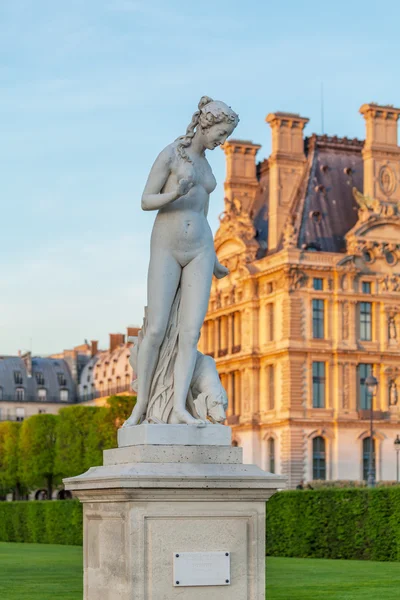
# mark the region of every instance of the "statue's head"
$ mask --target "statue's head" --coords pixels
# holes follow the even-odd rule
[[[218,146],[223,144],[232,133],[239,121],[238,115],[227,105],[223,102],[213,100],[207,96],[203,96],[198,105],[198,109],[194,114],[185,135],[180,138],[177,150],[182,159],[192,162],[184,149],[189,147],[196,132],[201,136],[204,147],[211,150]]]

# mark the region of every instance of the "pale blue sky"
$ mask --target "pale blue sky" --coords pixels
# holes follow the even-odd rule
[[[267,157],[270,147],[269,127],[263,122],[267,113],[277,110],[296,111],[311,119],[305,133],[321,132],[320,83],[325,82],[325,133],[364,137],[364,123],[357,111],[362,103],[372,101],[400,106],[399,45],[400,2],[391,0],[381,3],[355,0],[324,3],[319,0],[285,2],[221,0],[211,2],[135,0],[0,0],[0,133],[1,187],[0,355],[31,347],[35,353],[53,353],[90,339],[99,339],[105,347],[109,332],[124,331],[127,325],[141,322],[144,302],[149,239],[154,214],[140,211],[140,195],[150,167],[159,151],[184,131],[203,93],[229,103],[242,118],[234,136],[263,144],[258,158]],[[219,184],[211,199],[210,222],[215,230],[223,204],[224,155],[219,149],[208,155]]]

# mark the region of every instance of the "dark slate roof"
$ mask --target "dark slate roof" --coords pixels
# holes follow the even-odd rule
[[[357,204],[353,197],[352,188],[354,187],[363,192],[363,161],[361,153],[364,142],[354,139],[313,135],[305,140],[305,154],[308,160],[308,170],[305,177],[299,186],[292,209],[294,216],[300,214],[300,228],[298,240],[298,247],[331,252],[345,252],[345,235],[355,224],[358,217]],[[267,159],[257,165],[257,174],[260,184],[253,206],[253,216],[256,236],[260,249],[257,259],[267,254],[268,240],[269,167]]]
[[[357,211],[358,207],[352,192],[353,187],[363,191],[363,160],[361,154],[363,142],[341,138],[314,135],[306,141],[306,154],[313,152],[306,195],[303,204],[302,216],[298,247],[333,252],[345,252],[345,234],[355,225],[358,215]]]
[[[68,390],[68,402],[76,402],[76,387],[71,374],[70,370],[66,361],[62,359],[44,358],[35,357],[31,359],[32,369],[30,374],[27,367],[27,362],[21,357],[6,356],[0,357],[0,399],[13,401],[16,396],[16,390],[22,387],[25,391],[25,400],[30,401],[38,401],[38,389],[46,388],[47,394],[47,401],[52,402],[60,402],[60,390]],[[14,375],[17,371],[22,379],[22,383],[16,383]],[[37,376],[39,373],[43,376],[44,384],[38,383]],[[65,381],[60,383],[58,374],[62,374]]]

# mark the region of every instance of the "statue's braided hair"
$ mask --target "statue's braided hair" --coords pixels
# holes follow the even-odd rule
[[[207,96],[203,96],[200,100],[198,106],[198,110],[193,114],[191,122],[188,126],[185,134],[177,139],[178,143],[177,148],[178,155],[184,160],[188,162],[192,162],[185,149],[189,147],[195,134],[197,127],[200,126],[203,131],[215,124],[225,121],[236,126],[239,121],[238,115],[228,106],[221,102],[215,101],[211,98]],[[208,106],[210,110],[203,110]]]

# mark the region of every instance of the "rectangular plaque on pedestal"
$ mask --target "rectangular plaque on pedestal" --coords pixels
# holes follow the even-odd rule
[[[178,587],[211,586],[230,585],[230,553],[226,551],[220,552],[175,552],[173,556],[174,563],[173,578],[173,586]]]

